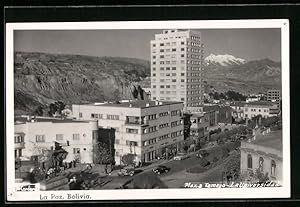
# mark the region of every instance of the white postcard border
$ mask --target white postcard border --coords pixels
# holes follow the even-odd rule
[[[73,199],[68,199],[68,195],[85,194],[90,196],[74,200],[117,200],[172,199],[213,199],[236,198],[240,199],[257,198],[286,198],[290,197],[290,102],[289,79],[289,21],[286,19],[272,19],[268,20],[212,20],[180,21],[138,21],[100,22],[72,22],[30,23],[10,23],[6,24],[6,86],[6,159],[7,166],[6,171],[7,178],[6,189],[7,201],[42,201],[41,197],[45,196],[49,197],[46,201],[64,201]],[[281,28],[281,45],[282,77],[282,102],[283,118],[282,116],[283,130],[283,187],[269,188],[231,188],[215,189],[211,188],[197,189],[150,189],[116,190],[60,191],[21,192],[15,192],[14,170],[14,138],[14,102],[13,98],[14,90],[14,79],[13,70],[14,64],[13,60],[14,56],[14,41],[13,36],[14,30],[102,30],[125,29],[168,29],[171,28],[210,29],[230,29],[253,28]],[[62,196],[61,199],[50,199],[52,195]]]

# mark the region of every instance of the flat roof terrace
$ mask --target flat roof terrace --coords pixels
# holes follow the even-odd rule
[[[255,140],[251,141],[251,143],[263,146],[268,147],[279,150],[282,150],[282,130],[275,130],[277,131],[272,131],[265,135],[257,135]]]
[[[138,100],[135,100],[131,101],[124,101],[120,102],[104,103],[99,103],[87,104],[92,106],[111,107],[116,107],[133,108],[145,108],[162,106],[178,104],[183,104],[183,102],[167,101],[154,101]],[[83,105],[85,105],[84,103]]]

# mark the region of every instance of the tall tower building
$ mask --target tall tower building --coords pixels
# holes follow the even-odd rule
[[[165,30],[160,34],[155,34],[155,40],[151,40],[151,94],[152,100],[179,101],[184,102],[184,108],[194,106],[198,106],[203,103],[204,84],[203,79],[204,72],[203,65],[203,45],[201,35],[201,33],[193,30],[173,29],[175,30]]]

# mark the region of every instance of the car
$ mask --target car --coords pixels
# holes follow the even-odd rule
[[[170,168],[162,165],[160,165],[156,167],[151,170],[156,174],[166,173],[170,171]]]
[[[183,160],[188,158],[189,156],[187,154],[183,153],[179,153],[175,156],[174,156],[173,160]]]
[[[132,176],[136,174],[142,170],[138,170],[133,167],[124,167],[126,168],[122,168],[118,173],[118,176]]]
[[[198,151],[200,152],[195,155],[200,158],[205,157],[206,157],[210,154],[205,150],[200,150],[202,151]]]

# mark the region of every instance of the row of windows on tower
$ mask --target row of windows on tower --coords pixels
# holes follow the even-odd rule
[[[180,60],[181,65],[182,64],[186,64],[184,63],[188,64],[199,65],[201,65],[201,61],[195,61],[191,60],[193,61],[187,60],[188,61],[182,60]],[[158,63],[162,65],[165,64],[177,64],[177,63],[176,59],[175,61],[161,61]],[[155,65],[156,65],[156,61],[153,61],[152,64]]]
[[[187,49],[183,48],[180,48],[180,51],[184,51],[187,50],[185,51],[190,52],[199,53],[199,52],[203,53],[203,50],[195,48],[185,48]],[[162,47],[159,51],[160,53],[167,52],[175,52],[178,50],[175,48],[170,48],[162,49]],[[156,50],[154,49],[152,49],[152,53],[156,53]]]
[[[165,71],[175,70],[178,68],[174,67],[160,67],[159,69],[162,71],[167,70]],[[187,70],[200,71],[201,69],[201,67],[187,67],[186,66]],[[152,67],[152,71],[156,71],[156,67]],[[181,70],[185,70],[185,67],[183,66],[181,66]],[[198,75],[193,75],[196,76]],[[192,74],[191,76],[193,76]]]
[[[176,58],[176,55],[174,54],[172,55],[160,55],[159,58],[161,59],[168,58],[172,57],[170,58]],[[202,57],[203,56],[197,55],[193,55],[193,54],[191,55],[187,54],[186,56],[187,58],[191,58],[198,59]],[[180,57],[185,57],[185,54],[180,54]],[[156,59],[156,55],[154,55],[153,54],[152,59]]]
[[[187,44],[185,45],[198,46],[203,46],[203,44],[201,44],[199,40],[200,40],[200,36],[199,38],[197,37],[193,37],[193,38],[191,37],[192,40],[197,40],[195,41],[182,41],[181,40],[180,45],[184,45]],[[165,42],[159,43],[160,48],[161,47],[166,46],[176,46],[177,44],[177,42],[175,41],[173,42]],[[157,45],[158,44],[154,43],[153,42],[152,47],[156,47]]]

